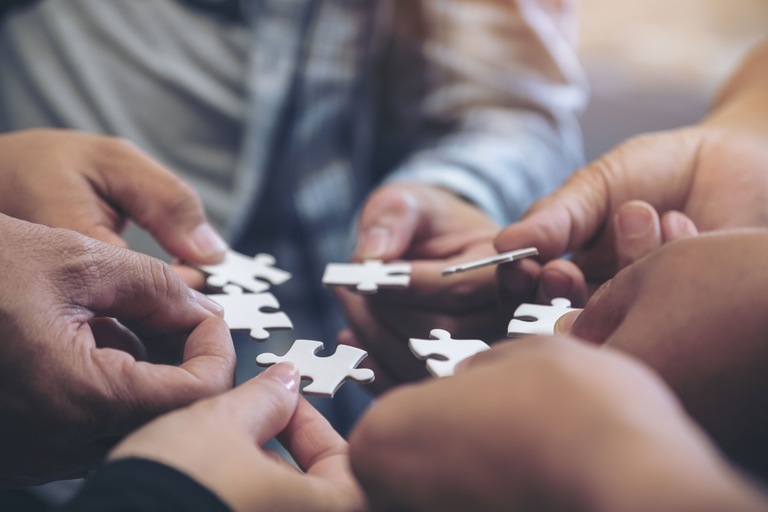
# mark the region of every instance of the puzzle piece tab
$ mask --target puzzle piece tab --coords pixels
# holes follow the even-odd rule
[[[408,343],[413,354],[420,359],[427,361],[426,365],[429,372],[435,377],[447,377],[453,375],[457,364],[466,359],[478,353],[490,349],[489,345],[480,340],[466,339],[468,340],[453,339],[448,331],[440,329],[433,329],[430,333],[431,339],[423,339],[411,338]]]
[[[562,298],[556,298],[551,301],[551,305],[522,304],[515,310],[514,317],[510,322],[508,326],[508,337],[519,337],[529,335],[552,335],[557,321],[568,312],[578,310],[575,308],[571,308],[571,303],[568,299]]]
[[[274,257],[268,254],[261,253],[250,257],[234,251],[228,250],[222,263],[211,265],[192,265],[208,275],[206,284],[215,289],[221,290],[228,284],[233,284],[254,293],[259,293],[267,291],[271,285],[279,285],[290,279],[291,274],[274,266],[276,262]]]
[[[279,310],[279,302],[273,294],[267,292],[263,293],[245,294],[241,288],[231,285],[226,285],[224,294],[209,295],[208,297],[224,308],[224,319],[231,330],[249,330],[250,337],[260,341],[266,340],[269,336],[268,330],[283,330],[292,329],[293,325],[289,317],[283,312]]]
[[[410,283],[411,265],[407,263],[392,263],[386,264],[379,260],[368,260],[361,264],[349,264],[329,263],[326,267],[322,280],[323,284],[333,286],[345,286],[354,287],[359,293],[372,294],[377,292],[379,288],[407,288]]]
[[[310,384],[303,389],[303,394],[331,398],[346,380],[354,380],[362,384],[372,382],[375,376],[372,370],[355,368],[367,355],[366,351],[347,345],[338,345],[336,351],[332,356],[320,357],[315,354],[323,349],[323,343],[319,341],[298,339],[284,356],[279,356],[269,353],[261,353],[255,361],[261,366],[267,366],[281,362],[291,362],[297,367],[302,379],[311,380]]]

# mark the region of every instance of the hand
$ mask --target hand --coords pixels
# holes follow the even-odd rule
[[[691,221],[701,232],[727,228],[768,225],[768,138],[707,125],[643,136],[629,141],[573,176],[559,191],[535,204],[521,222],[506,228],[495,242],[499,252],[529,246],[537,246],[545,262],[572,251],[574,262],[585,275],[582,279],[567,270],[547,295],[571,293],[584,296],[587,282],[601,282],[613,276],[625,262],[615,249],[616,239],[668,240],[691,233]],[[534,292],[538,268],[529,261],[516,267],[506,266],[501,279],[516,295],[531,296]],[[660,229],[651,227],[655,225],[641,209],[616,219],[622,205],[633,199],[645,201],[662,214]],[[525,272],[531,277],[520,277]]]
[[[42,227],[0,215],[0,264],[5,271],[0,296],[0,410],[4,419],[0,424],[0,483],[23,485],[79,476],[98,463],[117,438],[158,414],[232,387],[235,357],[228,328],[218,316],[220,309],[205,297],[185,286],[163,262],[65,230]],[[181,366],[151,364],[143,360],[156,348],[183,350]]]
[[[522,221],[509,227],[501,233],[496,242],[499,252],[533,245],[538,248],[545,263],[570,251],[579,270],[567,263],[543,273],[541,267],[531,260],[501,268],[500,280],[507,293],[518,301],[533,296],[540,284],[540,300],[561,296],[580,298],[587,296],[589,282],[601,282],[611,277],[625,264],[645,254],[662,240],[676,239],[699,230],[705,232],[719,229],[768,226],[768,101],[764,92],[768,86],[768,41],[757,47],[734,74],[721,92],[710,115],[698,125],[683,129],[640,136],[625,143],[573,176],[559,191],[535,204]],[[662,215],[659,228],[647,210],[640,209],[615,218],[623,204],[634,199],[644,201]],[[632,247],[627,258],[614,248],[614,238],[617,243],[628,242]]]
[[[709,509],[748,510],[765,505],[761,497],[733,472],[683,413],[672,395],[646,367],[612,350],[594,348],[574,340],[550,338],[529,339],[499,344],[470,360],[454,377],[401,387],[380,398],[352,433],[350,444],[351,464],[374,510],[449,511],[576,510],[688,510]]]
[[[340,334],[339,342],[361,346],[370,352],[377,374],[377,384],[380,388],[424,375],[424,365],[410,354],[407,344],[409,337],[427,337],[433,328],[447,328],[456,338],[465,335],[495,339],[504,335],[509,315],[499,309],[493,292],[495,285],[493,270],[478,271],[468,275],[441,277],[442,270],[450,265],[495,254],[491,243],[499,227],[478,209],[447,190],[424,184],[396,184],[382,187],[372,194],[362,212],[355,260],[374,259],[410,261],[413,269],[410,287],[403,291],[381,291],[376,295],[364,297],[344,289],[336,289],[352,329]]]
[[[190,407],[161,417],[128,437],[110,455],[111,460],[136,457],[159,461],[184,472],[215,493],[235,511],[266,511],[287,510],[343,512],[365,510],[365,501],[349,470],[346,443],[317,411],[297,394],[300,377],[292,364],[277,364],[238,388],[216,397],[201,401]],[[281,440],[304,473],[298,471],[278,456],[261,448],[268,440],[281,432]]]
[[[195,192],[186,184],[127,141],[115,138],[63,130],[30,130],[0,136],[0,203],[4,214],[52,227],[68,228],[105,242],[122,247],[127,245],[119,234],[128,218],[149,231],[171,255],[187,261],[202,263],[215,263],[223,257],[226,244],[207,222],[202,206]]]
[[[766,471],[768,414],[762,404],[768,388],[765,377],[768,367],[768,321],[765,312],[768,308],[768,273],[763,264],[768,253],[768,231],[756,230],[703,236],[672,243],[624,270],[597,292],[571,328],[574,335],[634,354],[659,372],[681,399],[687,410],[713,437],[729,455],[756,470]]]

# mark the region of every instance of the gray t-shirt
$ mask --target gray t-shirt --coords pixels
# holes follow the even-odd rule
[[[245,76],[248,47],[248,35],[246,26],[189,7],[175,0],[48,0],[7,17],[0,28],[0,130],[7,131],[38,127],[63,127],[116,135],[129,139],[191,183],[200,193],[215,224],[222,227],[232,212],[226,212],[233,186],[233,171],[239,159],[245,119]]]

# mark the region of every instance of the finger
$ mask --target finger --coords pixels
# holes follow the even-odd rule
[[[255,377],[220,397],[226,401],[228,410],[236,411],[243,425],[260,447],[286,428],[296,409],[298,398],[298,392],[301,378],[297,367],[290,363],[279,363],[270,367]]]
[[[580,314],[582,310],[578,310],[567,313],[563,316],[558,319],[555,325],[554,333],[557,335],[562,334],[570,334],[574,323]]]
[[[194,290],[203,291],[206,286],[206,278],[204,274],[195,268],[183,264],[175,263],[170,266],[174,271],[185,284]]]
[[[84,286],[63,286],[75,304],[100,316],[107,316],[129,321],[158,333],[191,330],[204,319],[214,314],[221,314],[221,307],[201,294],[190,289],[180,280],[167,264],[145,255],[114,247],[95,241],[81,240],[81,254],[74,256],[71,264],[64,266],[66,274],[58,277],[65,280],[80,279]]]
[[[536,247],[544,261],[559,257],[571,250],[578,248],[592,238],[606,221],[610,208],[608,186],[599,167],[590,166],[573,175],[563,186],[551,195],[536,202],[529,210],[521,221],[511,225],[501,231],[494,242],[498,252],[506,252],[525,247]]]
[[[369,352],[369,357],[375,360],[382,371],[381,376],[385,375],[392,381],[401,382],[405,380],[413,380],[414,376],[423,375],[424,370],[422,365],[411,355],[407,345],[407,338],[400,335],[378,319],[369,308],[365,298],[347,290],[339,288],[334,291],[346,313],[346,316],[351,319],[355,337],[363,348]]]
[[[158,415],[231,388],[234,381],[235,353],[228,327],[221,318],[211,317],[199,325],[190,335],[185,348],[185,360],[180,367],[142,362],[136,362],[122,352],[106,349],[92,351],[93,370],[98,373],[92,382],[105,382],[113,399],[110,417],[112,424],[122,427],[140,423]]]
[[[521,222],[508,226],[496,239],[496,250],[503,252],[523,247],[537,247],[543,261],[559,257],[567,252],[585,248],[594,243],[596,238],[610,223],[613,213],[624,203],[632,199],[646,200],[659,211],[665,211],[683,203],[688,196],[690,179],[687,171],[690,167],[689,156],[697,153],[698,135],[690,130],[646,135],[631,139],[576,173],[557,191],[534,204]]]
[[[322,464],[322,462],[330,458],[336,457],[340,459],[346,455],[348,449],[346,441],[337,433],[326,419],[310,404],[305,399],[300,397],[294,413],[284,431],[279,434],[278,438],[292,456],[301,469],[311,475],[333,477],[338,476],[338,467]]]
[[[600,344],[604,343],[621,324],[629,307],[631,299],[628,292],[629,288],[624,286],[622,273],[612,280],[605,283],[591,298],[571,326],[571,334],[585,340]]]
[[[547,263],[543,268],[540,277],[536,303],[549,304],[552,300],[560,297],[569,299],[574,307],[580,307],[585,304],[589,295],[588,284],[584,275],[577,265],[568,260],[556,259]]]
[[[381,187],[372,194],[363,208],[358,229],[358,238],[357,247],[353,256],[354,260],[376,259],[391,260],[399,257],[409,248],[422,220],[421,211],[418,200],[414,193],[406,188],[393,185]]]
[[[367,389],[375,394],[379,394],[398,384],[398,382],[390,378],[386,370],[380,365],[379,365],[374,357],[366,357],[359,366],[361,368],[367,368],[372,370],[376,376],[375,380],[367,385]],[[337,344],[353,346],[367,352],[367,348],[357,338],[357,337],[351,329],[345,329],[339,332],[337,339]]]
[[[138,337],[129,329],[113,318],[96,318],[89,322],[97,348],[112,348],[123,351],[131,355],[138,360],[147,360],[148,356],[146,348]]]
[[[515,262],[499,265],[496,270],[498,287],[497,288],[499,301],[508,307],[516,307],[521,303],[533,301],[537,291],[538,283],[542,270],[541,264],[531,259],[526,259]]]
[[[682,213],[677,211],[671,211],[666,213],[662,216],[661,223],[661,233],[663,242],[667,243],[674,240],[696,236],[699,232],[694,222],[689,217]]]
[[[98,190],[105,198],[127,214],[138,224],[149,231],[169,253],[184,260],[205,263],[215,263],[223,258],[227,245],[208,222],[201,203],[195,191],[170,171],[156,162],[129,142],[110,139],[99,153],[98,172],[91,176]]]
[[[619,209],[614,218],[615,246],[619,268],[623,268],[640,259],[661,246],[662,242],[659,216],[654,207],[644,201],[634,200],[623,204]]]

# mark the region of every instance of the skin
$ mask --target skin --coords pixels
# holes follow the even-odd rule
[[[768,45],[767,41],[755,49],[724,87],[708,117],[696,125],[672,131],[648,134],[631,139],[577,173],[558,191],[534,204],[521,222],[508,227],[500,233],[494,244],[500,252],[528,246],[538,247],[542,262],[529,261],[500,267],[499,280],[505,296],[513,300],[547,300],[557,296],[566,296],[581,304],[589,295],[591,284],[600,284],[628,264],[668,241],[702,232],[735,228],[768,226],[768,95],[764,94],[768,86]],[[571,261],[556,259],[567,253],[573,254]],[[629,201],[634,201],[635,209],[626,210]]]
[[[564,323],[572,323],[571,332],[579,337],[632,354],[653,367],[675,391],[688,411],[709,433],[729,455],[754,471],[767,474],[768,439],[765,435],[768,417],[762,405],[768,386],[765,381],[768,364],[768,321],[765,312],[768,307],[768,273],[761,264],[768,252],[768,230],[749,230],[705,235],[671,243],[622,271],[594,295],[578,318],[565,319]]]
[[[350,453],[353,470],[366,492],[373,510],[430,511],[455,511],[572,510],[611,511],[756,510],[766,507],[765,498],[720,458],[715,449],[683,412],[672,394],[647,367],[614,350],[599,349],[566,337],[529,339],[499,344],[474,358],[454,377],[401,387],[383,396],[362,419],[350,438]]]
[[[219,307],[184,284],[166,264],[146,256],[100,242],[68,230],[49,228],[0,215],[0,232],[4,233],[0,250],[0,262],[4,269],[3,292],[0,296],[0,332],[4,333],[0,353],[0,406],[4,419],[0,426],[0,482],[4,485],[26,485],[79,476],[99,462],[118,438],[157,415],[232,387],[235,358],[231,339]],[[157,351],[180,365],[152,364],[145,360]]]
[[[369,365],[377,371],[376,387],[383,389],[395,383],[412,380],[424,376],[423,364],[413,358],[407,346],[407,338],[419,335],[427,336],[432,328],[445,328],[457,336],[470,333],[494,339],[504,335],[501,329],[506,313],[487,291],[494,283],[494,270],[478,271],[473,280],[441,276],[443,269],[454,264],[487,256],[493,253],[492,241],[499,227],[476,207],[446,190],[429,185],[401,183],[382,187],[372,194],[362,211],[358,234],[358,245],[352,260],[362,261],[366,259],[405,260],[412,264],[411,282],[407,291],[381,290],[376,295],[364,296],[342,288],[334,289],[344,309],[351,328],[339,335],[339,342],[359,346],[370,352]]]
[[[128,219],[149,231],[171,255],[183,260],[201,263],[215,263],[222,259],[226,244],[207,222],[202,205],[193,189],[128,141],[121,139],[68,130],[36,129],[0,135],[0,176],[3,184],[0,188],[0,213],[47,226],[71,229],[96,239],[121,247],[127,247],[120,234]]]
[[[137,457],[155,460],[174,467],[189,475],[215,493],[235,511],[267,511],[350,512],[366,510],[365,500],[349,469],[347,444],[318,412],[297,395],[300,377],[294,365],[282,363],[270,368],[250,381],[228,392],[159,418],[126,438],[110,455],[110,460]],[[301,469],[297,470],[275,454],[260,447],[277,434]]]

